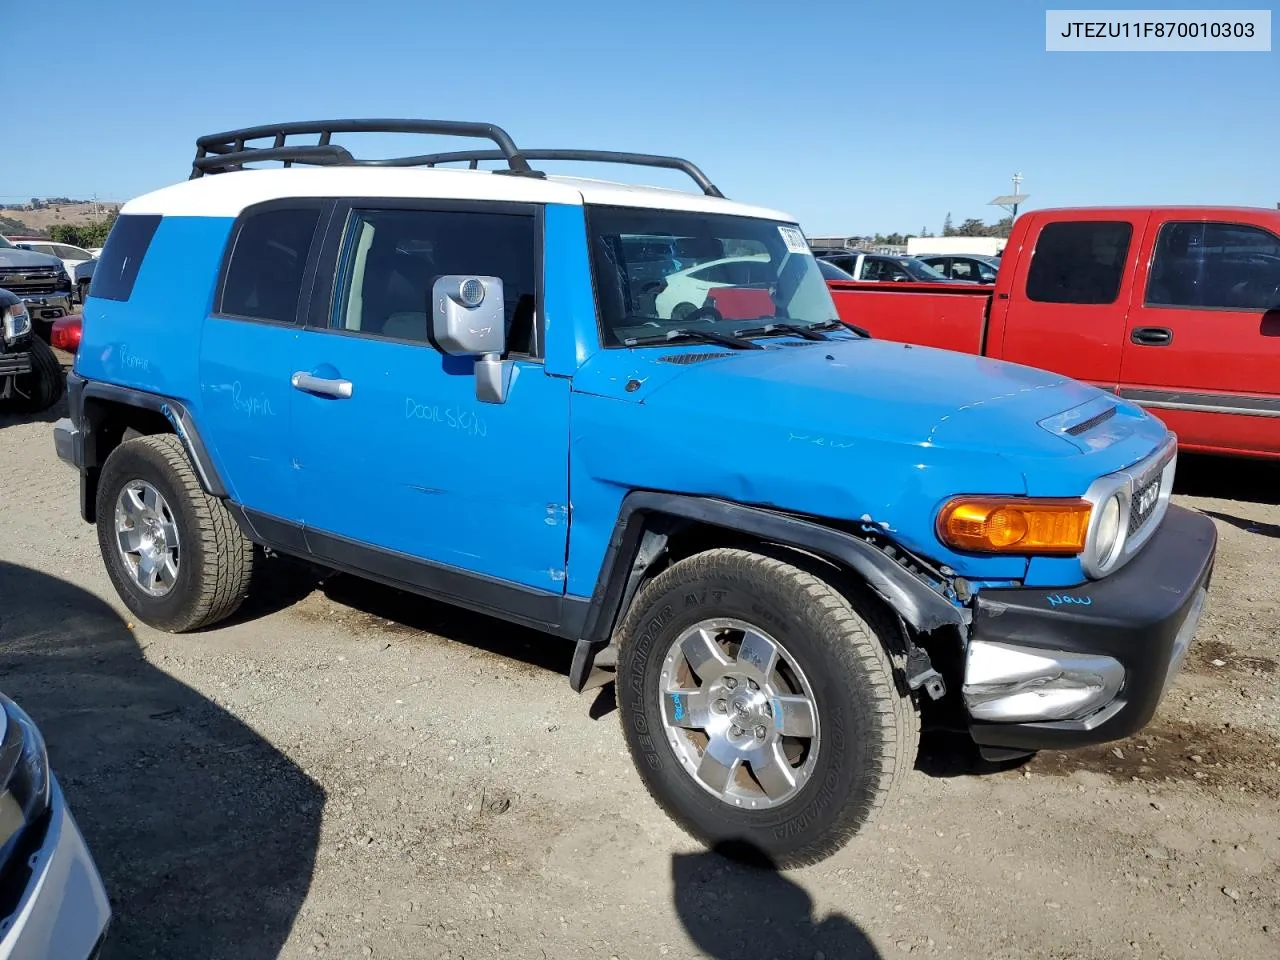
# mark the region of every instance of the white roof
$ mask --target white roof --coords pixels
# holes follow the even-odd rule
[[[248,206],[273,199],[297,197],[339,197],[465,199],[577,205],[594,204],[726,214],[796,222],[789,214],[686,191],[561,176],[541,178],[501,175],[493,171],[447,168],[334,167],[255,169],[215,174],[179,182],[128,201],[121,210],[122,214],[158,214],[170,216],[234,217]]]

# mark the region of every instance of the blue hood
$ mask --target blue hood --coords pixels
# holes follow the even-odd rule
[[[895,532],[904,544],[963,570],[966,558],[949,556],[932,534],[936,509],[958,492],[1078,497],[1094,478],[1132,464],[1154,451],[1167,436],[1163,424],[1143,411],[1095,388],[1045,371],[974,356],[887,341],[840,338],[826,342],[766,341],[769,350],[726,352],[707,347],[600,351],[586,362],[574,379],[574,456],[593,480],[629,488],[646,488],[719,497],[841,519],[869,518]],[[1020,575],[1026,561],[1006,557],[1010,577]],[[1115,413],[1090,429],[1087,421],[1114,407]],[[715,357],[690,363],[694,354]]]

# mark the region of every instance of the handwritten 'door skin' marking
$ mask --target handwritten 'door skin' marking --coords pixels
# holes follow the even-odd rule
[[[487,437],[487,425],[483,419],[472,411],[455,407],[442,407],[428,403],[420,403],[411,397],[405,397],[405,419],[425,421],[432,424],[444,426],[471,437]]]

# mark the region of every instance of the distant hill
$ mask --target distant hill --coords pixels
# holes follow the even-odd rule
[[[0,233],[25,234],[48,236],[51,227],[63,224],[83,226],[102,220],[119,209],[120,204],[88,201],[74,201],[66,204],[50,204],[41,209],[6,208],[0,211]]]

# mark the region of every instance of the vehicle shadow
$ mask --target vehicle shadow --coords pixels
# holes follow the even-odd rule
[[[1271,505],[1280,505],[1280,462],[1180,452],[1173,493],[1181,495],[1252,502]]]
[[[1261,522],[1257,522],[1211,510],[1201,510],[1205,515],[1222,521],[1247,532],[1270,538],[1280,538],[1280,525]]]
[[[22,424],[35,423],[46,423],[51,424],[68,415],[67,401],[65,396],[44,411],[19,413],[8,410],[5,405],[5,401],[0,401],[0,429]],[[51,448],[53,443],[52,433],[48,439]]]
[[[717,847],[714,851],[672,855],[673,904],[683,927],[698,949],[717,960],[808,960],[819,956],[835,960],[882,960],[882,955],[856,923],[838,912],[821,918],[814,917],[812,897],[801,886],[779,873],[761,850],[742,842]]]
[[[432,634],[506,658],[567,676],[572,662],[573,644],[499,619],[345,574],[334,574],[323,581],[320,587],[330,600],[377,618],[392,621],[402,627]]]
[[[21,566],[0,562],[0,688],[31,714],[45,735],[52,765],[108,888],[114,915],[103,957],[264,958],[279,955],[311,884],[325,792],[295,764],[239,719],[146,661],[127,624],[102,600],[71,583]]]

